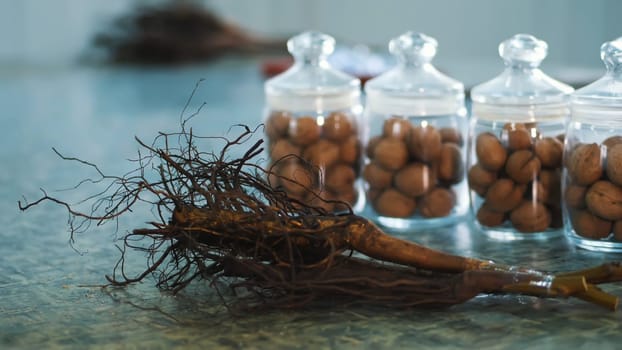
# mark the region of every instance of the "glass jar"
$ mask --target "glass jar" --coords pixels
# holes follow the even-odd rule
[[[403,229],[429,227],[450,224],[468,211],[468,201],[467,188],[464,179],[466,153],[463,146],[466,135],[466,114],[463,84],[442,74],[430,62],[437,52],[437,40],[420,33],[408,32],[390,41],[389,50],[398,60],[398,65],[387,72],[367,82],[365,86],[366,97],[365,120],[366,130],[364,138],[365,152],[364,165],[362,174],[366,199],[365,214],[384,227]]]
[[[605,75],[591,84],[576,91],[571,100],[571,119],[567,129],[564,159],[563,194],[563,210],[566,236],[578,246],[586,249],[610,252],[622,252],[622,37],[616,40],[604,43],[601,47],[601,57],[605,64],[607,71]]]
[[[269,181],[273,188],[285,190],[289,196],[307,205],[320,207],[329,211],[339,211],[347,208],[338,203],[339,200],[354,206],[359,198],[356,180],[360,171],[360,154],[359,121],[362,110],[360,99],[360,80],[332,68],[326,58],[334,51],[335,41],[332,37],[318,32],[302,32],[288,41],[287,46],[295,61],[291,69],[265,82],[266,106],[264,118],[270,173]]]
[[[538,67],[547,54],[548,47],[545,42],[526,34],[518,34],[500,44],[499,53],[505,64],[505,70],[498,76],[473,88],[471,94],[472,102],[472,115],[470,129],[470,148],[468,156],[469,169],[467,175],[470,191],[471,207],[476,227],[489,236],[503,240],[544,239],[562,235],[561,192],[561,183],[563,140],[569,113],[568,103],[572,88],[547,76]]]

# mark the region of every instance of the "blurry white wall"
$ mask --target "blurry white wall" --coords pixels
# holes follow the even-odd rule
[[[146,1],[134,0],[0,0],[0,65],[38,66],[63,65],[74,63],[90,45],[90,41],[94,33],[101,29],[106,22],[131,8],[135,4],[139,4]]]
[[[442,65],[459,59],[473,63],[497,61],[497,45],[504,39],[518,32],[531,33],[547,41],[550,48],[547,66],[601,67],[597,50],[602,42],[622,36],[622,1],[612,0],[519,0],[515,1],[487,0],[466,1],[458,0],[274,0],[196,0],[204,3],[226,18],[251,31],[269,36],[286,36],[307,29],[316,29],[334,35],[340,42],[350,44],[359,43],[371,45],[384,50],[389,39],[407,30],[421,31],[439,39],[438,61]],[[159,2],[151,0],[0,0],[0,64],[63,65],[72,63],[88,48],[93,35],[113,18],[139,4]]]
[[[453,57],[465,56],[474,58],[495,55],[498,43],[516,33],[531,33],[550,43],[550,60],[580,64],[599,64],[598,49],[602,42],[622,36],[622,0],[478,0],[473,1],[451,0],[342,0],[338,1],[324,0],[307,1],[303,0],[205,0],[224,16],[250,29],[272,35],[295,32],[303,28],[313,28],[324,31],[350,43],[362,43],[386,47],[388,40],[400,33],[411,30],[424,32],[438,39],[442,51],[445,55]]]

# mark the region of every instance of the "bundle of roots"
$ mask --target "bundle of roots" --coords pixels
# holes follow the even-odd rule
[[[243,126],[239,137],[227,140],[221,151],[216,153],[200,151],[196,141],[203,139],[186,128],[183,121],[180,133],[160,133],[151,145],[136,139],[140,146],[137,170],[121,177],[105,175],[96,165],[74,158],[63,157],[95,168],[101,176],[97,181],[107,184],[105,191],[91,198],[93,212],[80,212],[68,203],[44,193],[37,201],[19,203],[20,209],[25,210],[47,201],[65,206],[72,218],[71,227],[72,234],[85,227],[84,223],[113,221],[131,212],[133,207],[145,204],[153,208],[160,219],[145,228],[138,228],[126,234],[124,241],[126,248],[146,250],[150,254],[148,269],[135,276],[128,276],[124,270],[125,259],[121,259],[108,279],[111,284],[123,285],[139,281],[155,273],[159,287],[178,292],[194,280],[208,280],[210,286],[225,285],[247,306],[265,306],[273,308],[297,307],[320,301],[335,300],[391,306],[450,305],[464,302],[482,293],[499,294],[515,293],[540,297],[575,297],[615,310],[619,299],[598,288],[597,284],[622,280],[621,263],[611,263],[585,270],[555,274],[537,271],[525,267],[505,266],[489,261],[448,254],[388,235],[367,219],[348,212],[335,214],[288,197],[285,191],[271,185],[270,179],[279,175],[261,167],[257,161],[263,151],[262,141],[253,142],[251,137],[256,131]],[[245,147],[243,157],[231,159],[230,153],[233,147]]]

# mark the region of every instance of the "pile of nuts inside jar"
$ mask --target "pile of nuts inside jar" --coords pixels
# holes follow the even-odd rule
[[[517,231],[526,233],[541,232],[551,228],[562,228],[561,203],[561,191],[560,187],[563,146],[563,136],[551,137],[542,137],[534,124],[513,123],[504,125],[500,138],[489,132],[479,134],[476,139],[475,150],[477,162],[469,169],[468,176],[469,188],[483,201],[475,216],[481,225],[491,227],[502,226],[508,220]]]
[[[570,149],[566,158],[566,163],[568,174],[568,183],[565,190],[565,201],[573,229],[578,235],[592,239],[598,239],[607,238],[613,231],[613,240],[622,241],[622,136],[613,136],[603,141],[601,145],[594,143],[578,143]]]
[[[383,123],[382,134],[369,139],[366,152],[370,162],[363,168],[363,177],[366,182],[367,197],[375,211],[384,217],[407,218],[419,213],[422,217],[443,217],[450,214],[456,203],[456,195],[451,187],[462,181],[464,174],[464,165],[461,147],[463,143],[462,135],[454,128],[444,128],[438,129],[432,126],[414,126],[406,119],[394,116]]]
[[[324,119],[322,125],[316,117],[304,116],[296,118],[285,112],[273,112],[266,121],[265,130],[269,144],[270,168],[275,175],[270,177],[270,183],[273,188],[284,188],[288,195],[307,204],[321,207],[329,211],[346,209],[342,204],[320,200],[317,195],[328,201],[342,201],[352,205],[357,199],[355,180],[358,174],[360,155],[360,145],[354,118],[344,113],[334,112]]]

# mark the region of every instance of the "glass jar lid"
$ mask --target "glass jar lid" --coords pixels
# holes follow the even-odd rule
[[[464,87],[462,83],[451,78],[438,71],[430,62],[436,54],[438,45],[435,39],[424,34],[415,32],[407,32],[391,40],[389,44],[389,52],[397,57],[398,65],[385,73],[365,83],[365,89],[367,101],[366,107],[371,113],[400,115],[407,116],[429,116],[465,113],[464,100]]]
[[[307,31],[291,38],[287,43],[288,50],[295,59],[293,66],[283,73],[267,81],[265,85],[265,91],[269,108],[277,110],[302,111],[321,111],[345,109],[360,103],[360,81],[356,78],[332,68],[326,58],[334,51],[335,43],[334,38],[323,33],[312,31]]]
[[[540,70],[539,66],[549,52],[547,43],[531,35],[525,34],[518,34],[500,43],[498,51],[505,64],[505,70],[496,77],[473,88],[471,92],[471,98],[473,102],[473,113],[481,117],[490,117],[497,120],[499,116],[516,116],[519,120],[532,119],[536,117],[557,117],[568,114],[568,101],[573,88],[550,77]]]
[[[617,112],[618,115],[622,106],[622,37],[617,39],[603,44],[600,51],[602,60],[606,68],[606,72],[604,76],[592,83],[576,91],[572,98],[572,104],[573,112],[577,111],[586,112]]]

